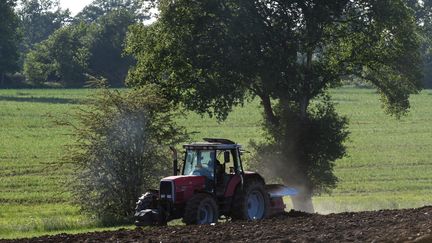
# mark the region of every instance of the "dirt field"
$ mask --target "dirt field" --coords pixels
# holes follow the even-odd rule
[[[424,207],[419,209],[397,210],[386,210],[374,212],[348,213],[324,215],[311,215],[295,212],[291,212],[274,218],[259,222],[233,222],[204,226],[185,226],[167,227],[127,230],[120,230],[112,232],[104,232],[75,235],[66,235],[66,234],[21,240],[27,242],[146,242],[242,242],[246,241],[255,242],[432,242],[432,207]]]

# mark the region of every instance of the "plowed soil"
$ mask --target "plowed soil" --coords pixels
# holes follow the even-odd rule
[[[417,209],[397,210],[387,210],[371,212],[347,213],[324,215],[291,212],[266,220],[255,222],[228,222],[215,225],[197,226],[175,226],[152,228],[137,228],[133,230],[121,230],[109,232],[103,232],[74,235],[65,234],[21,240],[27,242],[243,242],[247,241],[252,242],[432,242],[432,206]]]

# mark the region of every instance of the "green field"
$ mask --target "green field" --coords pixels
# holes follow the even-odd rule
[[[70,129],[52,122],[79,107],[84,107],[86,96],[92,94],[93,90],[0,90],[0,238],[22,237],[61,232],[78,232],[101,229],[96,221],[80,214],[77,208],[70,205],[70,195],[67,191],[65,185],[70,168],[58,164],[66,146],[71,145]],[[324,195],[314,198],[316,209],[322,213],[379,209],[417,207],[432,204],[432,91],[425,91],[411,98],[412,108],[408,116],[398,121],[384,114],[377,94],[371,89],[340,88],[331,92],[337,104],[338,111],[349,118],[351,135],[347,143],[349,156],[337,162],[336,173],[340,180],[338,187],[331,195]],[[227,137],[247,146],[249,139],[261,140],[260,116],[261,112],[257,101],[235,110],[226,122],[220,124],[209,118],[192,114],[184,118],[179,119],[179,123],[196,132],[193,136],[194,141],[203,137]]]

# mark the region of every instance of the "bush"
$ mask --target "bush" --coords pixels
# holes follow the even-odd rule
[[[76,133],[76,146],[71,149],[67,158],[77,167],[72,188],[75,201],[85,211],[110,224],[121,222],[131,219],[137,198],[147,189],[156,186],[161,176],[171,171],[170,154],[167,145],[177,143],[186,138],[184,129],[176,126],[172,120],[174,114],[171,110],[168,102],[159,96],[153,87],[146,87],[138,90],[124,91],[110,90],[103,86],[91,103],[90,108],[77,113],[79,123],[74,125]]]

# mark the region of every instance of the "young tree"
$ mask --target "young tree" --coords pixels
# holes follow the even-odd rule
[[[5,77],[6,73],[11,73],[18,70],[18,47],[21,37],[18,30],[18,18],[14,12],[15,2],[14,0],[6,0],[0,2],[0,85],[4,85]]]
[[[339,85],[345,76],[351,75],[372,83],[381,95],[386,111],[397,116],[405,114],[409,108],[409,95],[420,90],[420,70],[419,41],[413,16],[402,0],[342,0],[330,1],[314,0],[288,1],[258,0],[254,1],[210,0],[199,1],[179,0],[175,1],[159,0],[160,17],[156,23],[150,26],[136,25],[129,35],[127,50],[137,58],[137,66],[130,72],[128,83],[134,87],[150,83],[157,84],[165,96],[175,103],[181,103],[188,109],[213,115],[223,120],[235,105],[242,104],[248,95],[258,97],[261,101],[270,143],[286,168],[295,172],[295,177],[288,173],[282,178],[287,184],[295,186],[301,185],[303,189],[295,205],[302,205],[299,210],[312,211],[311,197],[315,194],[333,188],[337,182],[333,172],[333,162],[345,154],[343,143],[347,135],[345,130],[346,120],[336,114],[332,104],[327,98],[316,106],[310,103],[325,94],[328,89]]]
[[[74,197],[83,210],[108,224],[129,220],[133,216],[136,200],[145,191],[156,186],[161,177],[171,170],[172,166],[168,146],[177,143],[185,138],[184,130],[172,121],[173,113],[167,100],[158,95],[157,88],[149,86],[144,88],[122,92],[112,90],[102,86],[96,96],[93,95],[89,109],[80,111],[77,115],[79,123],[74,125],[75,131],[76,144],[65,159],[76,167],[76,171],[72,185]]]

